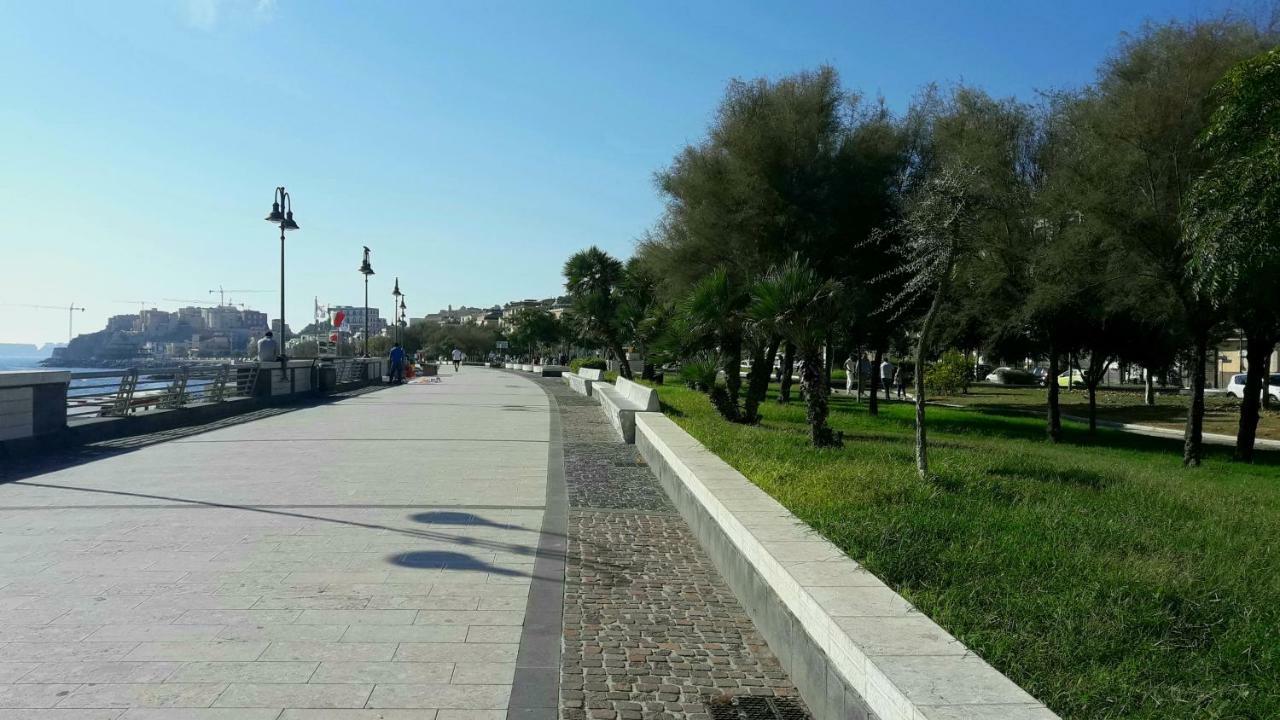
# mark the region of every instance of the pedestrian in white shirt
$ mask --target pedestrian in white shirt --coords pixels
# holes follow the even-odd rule
[[[279,355],[277,343],[274,339],[272,331],[268,330],[264,335],[257,343],[258,362],[274,362],[278,360]]]

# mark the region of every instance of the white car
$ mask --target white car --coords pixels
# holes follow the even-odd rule
[[[1244,399],[1245,384],[1247,375],[1243,374],[1238,374],[1232,376],[1230,381],[1226,388],[1227,393],[1239,399]],[[1270,375],[1267,390],[1273,400],[1280,400],[1280,373]]]

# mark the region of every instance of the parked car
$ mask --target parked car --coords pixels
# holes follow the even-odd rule
[[[1060,374],[1057,380],[1059,387],[1065,388],[1072,387],[1084,387],[1085,383],[1083,373],[1077,369],[1071,369]]]
[[[1006,367],[998,367],[986,376],[984,381],[997,384],[1020,385],[1033,385],[1039,382],[1034,374],[1025,370]]]
[[[1239,399],[1243,399],[1247,375],[1243,374],[1238,374],[1232,376],[1226,388],[1227,393]],[[1280,374],[1272,374],[1269,379],[1267,390],[1272,399],[1280,401]]]

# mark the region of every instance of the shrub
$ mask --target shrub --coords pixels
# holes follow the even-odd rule
[[[704,353],[686,361],[680,368],[680,376],[683,383],[689,388],[706,394],[714,407],[725,419],[736,420],[738,416],[738,409],[724,386],[717,384],[718,375],[723,361],[713,354]]]
[[[715,386],[718,372],[718,363],[713,359],[698,358],[687,361],[680,368],[680,377],[685,386],[703,393],[707,393]]]
[[[929,364],[925,378],[926,389],[929,394],[937,396],[955,395],[967,391],[968,375],[968,362],[962,353],[954,350],[946,351],[936,362]]]
[[[576,358],[570,362],[570,369],[575,373],[582,368],[604,370],[608,370],[608,363],[604,358],[594,357],[587,357],[583,358]]]

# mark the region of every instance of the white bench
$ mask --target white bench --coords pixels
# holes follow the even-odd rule
[[[599,369],[586,368],[582,368],[576,373],[566,373],[562,376],[573,390],[579,394],[587,396],[591,396],[593,383],[602,381],[603,371]]]
[[[599,401],[605,415],[626,443],[635,444],[635,412],[654,412],[660,409],[657,392],[653,389],[619,377],[613,386],[603,382],[595,383],[592,393]]]

